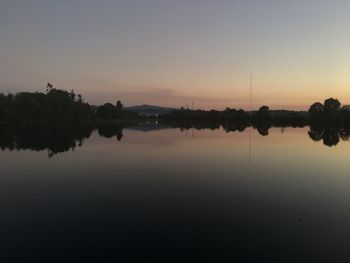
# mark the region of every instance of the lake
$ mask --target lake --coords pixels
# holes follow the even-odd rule
[[[92,127],[52,127],[6,128],[1,125],[0,138],[0,212],[1,262],[23,262],[44,260],[48,262],[66,262],[71,260],[77,262],[204,262],[350,262],[350,171],[348,132],[335,130],[311,131],[309,127],[301,128],[270,128],[268,132],[250,128],[229,132],[220,127],[175,128],[157,124],[143,124],[126,128],[109,125],[96,129]]]

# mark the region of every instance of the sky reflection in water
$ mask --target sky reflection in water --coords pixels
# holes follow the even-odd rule
[[[9,151],[8,137],[2,133],[0,157],[1,163],[0,190],[0,232],[6,259],[19,260],[31,258],[63,260],[75,258],[87,261],[96,259],[133,260],[160,260],[180,262],[200,259],[222,261],[228,260],[257,261],[269,260],[282,262],[319,261],[346,262],[349,257],[348,247],[350,219],[350,185],[348,155],[350,143],[340,140],[336,147],[329,147],[322,144],[324,131],[309,136],[309,128],[271,128],[268,136],[261,136],[256,130],[248,128],[242,132],[225,132],[222,128],[215,130],[183,130],[164,127],[158,130],[138,127],[99,131],[74,130],[74,140],[64,141],[56,129],[55,136],[62,145],[69,145],[72,150],[53,155],[48,159],[47,148],[62,150],[66,149],[45,138],[34,143],[34,137],[18,140],[18,134],[12,148],[21,151]]]

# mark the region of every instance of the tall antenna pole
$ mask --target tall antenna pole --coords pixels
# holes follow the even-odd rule
[[[252,72],[250,72],[250,112],[252,112]]]

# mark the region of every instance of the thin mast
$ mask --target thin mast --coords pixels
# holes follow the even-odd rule
[[[250,112],[252,112],[252,72],[250,72]]]

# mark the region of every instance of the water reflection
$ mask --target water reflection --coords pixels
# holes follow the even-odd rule
[[[193,130],[218,130],[221,128],[228,133],[233,132],[243,132],[247,127],[243,125],[229,123],[221,125],[216,123],[200,124],[181,124],[167,125],[156,123],[140,123],[136,125],[127,126],[117,123],[105,123],[77,125],[68,125],[40,124],[5,125],[0,125],[0,148],[3,150],[7,149],[11,151],[16,150],[47,151],[49,158],[53,157],[56,154],[75,150],[75,148],[82,146],[85,140],[89,139],[93,132],[97,130],[98,136],[106,138],[114,138],[118,141],[123,140],[123,128],[145,132],[166,129],[178,129],[182,132],[191,130],[193,135]],[[338,145],[340,141],[348,141],[350,137],[350,128],[338,127],[327,128],[321,127],[310,127],[308,133],[310,139],[316,142],[320,142],[329,147]],[[254,127],[261,136],[268,136],[271,126],[262,126]],[[282,134],[285,128],[281,128]]]
[[[117,140],[120,142],[123,136],[123,126],[118,124],[110,123],[103,123],[98,125],[98,134],[102,137],[109,138],[116,137]]]
[[[10,127],[0,126],[0,145],[3,149],[28,150],[24,152],[1,151],[0,202],[0,231],[2,238],[2,262],[32,262],[28,258],[38,258],[46,262],[77,262],[100,261],[115,262],[301,262],[306,258],[311,262],[349,262],[350,190],[349,163],[347,157],[350,144],[341,143],[348,138],[349,131],[343,129],[306,127],[302,129],[236,126],[232,123],[219,126],[214,124],[167,126],[163,124],[146,123],[125,127],[116,123],[102,123],[82,126],[50,125],[19,125]],[[323,146],[323,142],[335,141],[338,137],[338,146],[331,149]],[[75,154],[54,155],[75,149]],[[308,131],[316,142],[309,138]]]
[[[348,141],[350,137],[350,129],[348,128],[328,128],[314,127],[310,127],[310,131],[308,132],[309,136],[312,140],[317,142],[319,141],[323,141],[323,144],[330,147],[333,146],[337,146],[340,141],[340,139],[344,141]]]
[[[272,127],[270,126],[260,126],[256,128],[258,132],[261,136],[268,136],[269,132],[269,129]]]
[[[24,124],[20,125],[2,125],[0,128],[0,146],[2,150],[7,149],[11,151],[14,150],[21,150],[42,151],[47,150],[48,154],[50,158],[56,154],[66,152],[74,149],[83,145],[84,140],[88,139],[91,135],[94,128],[92,125],[59,125],[37,124]]]

